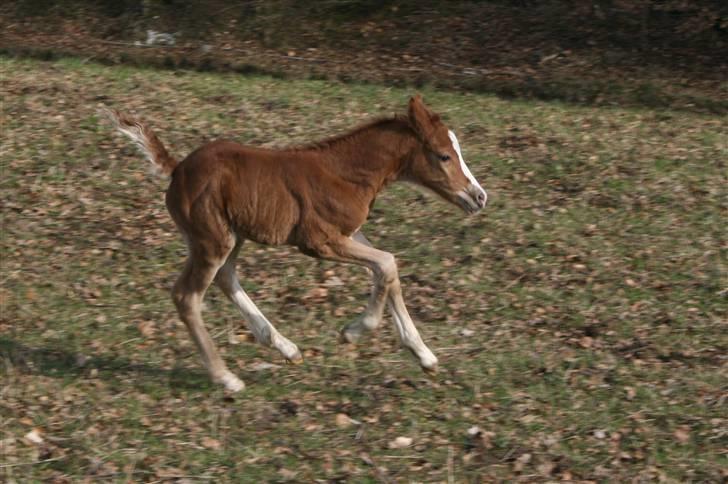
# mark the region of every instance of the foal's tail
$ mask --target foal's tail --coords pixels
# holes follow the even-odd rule
[[[127,136],[139,147],[146,157],[160,173],[166,176],[170,176],[179,162],[170,155],[162,143],[149,126],[139,121],[116,110],[104,109],[105,114],[109,117],[119,131],[123,133]]]

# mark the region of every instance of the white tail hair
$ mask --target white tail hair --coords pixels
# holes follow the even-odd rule
[[[160,173],[167,176],[171,175],[178,163],[167,151],[163,144],[150,128],[140,121],[115,110],[104,108],[102,110],[103,114],[109,118],[113,124],[115,128],[132,140],[145,156]]]

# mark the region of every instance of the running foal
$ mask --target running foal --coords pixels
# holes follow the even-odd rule
[[[281,334],[258,309],[239,284],[235,268],[235,259],[244,240],[271,245],[291,244],[308,256],[366,266],[373,272],[373,289],[366,309],[360,317],[342,328],[341,333],[345,341],[354,342],[381,323],[385,306],[389,308],[402,344],[417,357],[422,369],[435,372],[438,360],[422,340],[405,307],[394,255],[372,247],[360,231],[379,192],[391,182],[406,181],[425,187],[470,214],[485,207],[487,195],[465,165],[456,135],[426,106],[419,95],[410,99],[407,114],[375,120],[345,134],[305,146],[282,149],[264,149],[221,140],[204,144],[180,162],[171,156],[149,126],[116,111],[109,113],[117,128],[132,139],[162,174],[172,178],[166,194],[167,209],[187,244],[189,255],[183,270],[172,290],[173,299],[181,318],[198,348],[213,381],[232,391],[242,390],[245,384],[226,367],[204,325],[201,314],[202,300],[209,285],[214,282],[239,309],[249,328],[261,344],[278,349],[289,362],[300,364],[302,357],[297,346]]]

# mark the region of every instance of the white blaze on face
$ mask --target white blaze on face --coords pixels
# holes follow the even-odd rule
[[[458,156],[462,172],[463,172],[469,181],[473,186],[476,190],[480,190],[484,194],[487,200],[487,195],[484,189],[480,185],[470,171],[465,162],[463,158],[458,140],[456,136],[453,131],[449,130],[448,134],[454,148]]]

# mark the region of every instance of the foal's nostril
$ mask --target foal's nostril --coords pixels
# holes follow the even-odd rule
[[[477,194],[476,199],[478,204],[481,208],[485,206],[486,198],[486,197],[485,193],[481,191]]]

